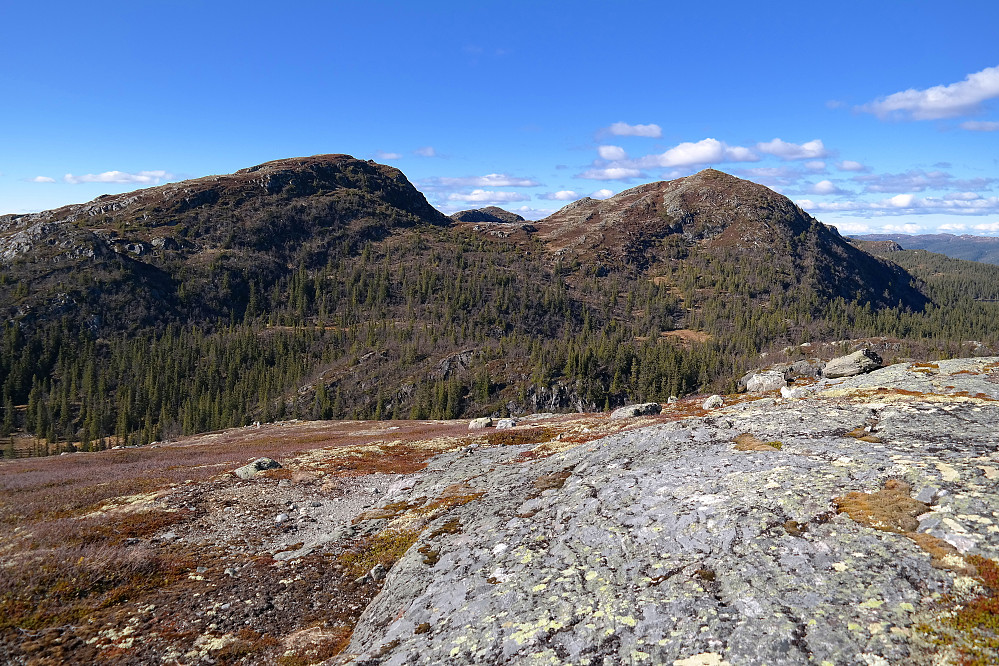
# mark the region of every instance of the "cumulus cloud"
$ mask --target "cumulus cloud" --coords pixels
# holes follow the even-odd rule
[[[602,145],[598,147],[598,153],[600,158],[611,161],[617,161],[626,159],[627,157],[625,150],[619,146],[609,145]]]
[[[859,162],[850,160],[843,160],[837,164],[837,168],[843,171],[858,172],[864,172],[869,171],[869,168]]]
[[[604,188],[592,192],[589,196],[594,199],[606,199],[610,197],[614,196],[614,191]]]
[[[829,180],[823,180],[813,184],[809,188],[809,192],[813,194],[824,195],[828,195],[843,194],[845,191],[840,188],[831,181]]]
[[[637,160],[638,166],[649,167],[655,166],[662,167],[681,167],[728,162],[741,162],[758,161],[759,157],[749,149],[741,146],[732,146],[713,138],[707,138],[697,142],[684,142],[660,154],[647,156]]]
[[[827,157],[828,153],[821,140],[817,139],[800,144],[785,142],[778,137],[770,141],[758,143],[755,147],[761,152],[775,156],[785,160],[812,160]]]
[[[963,129],[971,131],[991,132],[995,131],[999,131],[999,122],[989,121],[965,121],[959,126]]]
[[[938,231],[964,231],[967,229],[967,225],[962,223],[946,223],[937,227]]]
[[[882,231],[888,233],[918,234],[923,230],[923,226],[912,223],[907,223],[901,225],[887,224],[882,227]]]
[[[44,176],[37,176],[30,179],[30,182],[41,183],[55,183],[56,181],[55,179],[50,177]]]
[[[853,180],[864,185],[864,192],[873,193],[920,192],[930,189],[935,190],[949,189],[966,191],[988,189],[998,180],[993,178],[956,179],[949,173],[941,170],[931,171],[926,171],[919,169],[914,169],[904,172],[853,176]]]
[[[609,126],[606,130],[609,134],[617,136],[633,136],[653,138],[661,138],[662,134],[661,126],[654,124],[639,124],[633,125],[623,122],[616,122]]]
[[[493,191],[478,189],[468,193],[453,193],[448,195],[448,201],[482,204],[499,204],[512,202],[529,201],[531,197],[524,194],[513,192]]]
[[[812,172],[821,172],[825,171],[827,166],[825,161],[820,160],[815,160],[804,163],[805,168]]]
[[[579,178],[595,180],[628,180],[642,176],[642,170],[635,168],[629,167],[611,166],[613,167],[593,168],[576,175]]]
[[[118,171],[109,171],[98,174],[85,174],[81,175],[65,174],[63,180],[69,184],[92,183],[127,183],[149,185],[154,185],[172,178],[172,174],[162,170],[144,171],[136,173],[129,173]],[[49,181],[36,181],[40,183]]]
[[[437,153],[435,149],[431,146],[426,146],[416,149],[414,152],[415,155],[423,157],[436,157]]]
[[[397,160],[402,158],[402,154],[395,152],[388,152],[379,150],[374,153],[375,159],[380,160]]]
[[[429,178],[421,181],[421,185],[433,188],[453,188],[476,187],[482,188],[491,187],[534,187],[542,184],[533,178],[519,177],[501,173],[493,173],[482,176],[462,177],[439,177]]]
[[[871,113],[882,119],[927,120],[947,118],[971,114],[980,110],[983,102],[999,97],[999,65],[970,74],[962,81],[946,85],[938,85],[922,90],[910,89],[895,93],[858,107],[859,111]]]
[[[996,222],[976,224],[973,228],[978,231],[989,232],[999,232],[999,221]]]
[[[561,191],[546,193],[539,195],[539,198],[547,200],[572,201],[581,197],[577,192],[569,190],[561,190]]]

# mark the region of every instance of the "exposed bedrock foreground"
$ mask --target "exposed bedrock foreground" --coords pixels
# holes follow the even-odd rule
[[[999,457],[995,424],[999,422],[998,359],[969,359],[887,367],[864,376],[813,383],[802,400],[767,398],[718,409],[700,418],[665,421],[580,444],[556,441],[547,445],[484,447],[443,454],[384,498],[394,517],[365,522],[367,531],[418,531],[418,539],[388,572],[381,592],[366,609],[340,662],[395,664],[487,663],[498,664],[843,664],[956,663],[958,650],[999,663],[976,628],[955,629],[953,613],[989,596],[988,573],[999,548]],[[421,507],[450,496],[451,510],[424,526],[414,517]]]

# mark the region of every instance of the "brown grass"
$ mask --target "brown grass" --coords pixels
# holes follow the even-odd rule
[[[778,441],[773,441],[765,442],[747,432],[734,437],[735,449],[739,451],[771,452],[782,449],[782,442]]]
[[[834,498],[833,503],[838,513],[846,513],[855,521],[863,525],[883,531],[905,534],[915,531],[918,526],[917,516],[929,511],[928,505],[910,497],[911,488],[907,483],[897,480],[888,480],[883,489],[872,493],[852,492],[842,497]]]

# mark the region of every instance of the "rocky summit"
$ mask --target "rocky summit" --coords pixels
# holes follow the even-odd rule
[[[724,396],[721,407],[705,410],[696,396],[611,419],[609,414],[541,415],[469,431],[468,421],[281,423],[214,433],[142,450],[71,456],[8,464],[18,475],[23,508],[61,469],[76,491],[79,528],[51,516],[4,532],[6,571],[17,572],[22,558],[51,558],[59,549],[29,550],[26,541],[46,544],[57,524],[64,543],[74,543],[77,528],[106,550],[68,552],[65,594],[114,543],[123,572],[141,571],[141,578],[113,597],[96,588],[64,602],[94,605],[88,613],[54,617],[47,630],[11,630],[57,611],[53,596],[28,614],[23,583],[4,591],[1,654],[8,663],[198,663],[405,664],[669,664],[680,666],[831,664],[991,664],[999,661],[994,621],[999,585],[999,446],[993,425],[999,417],[999,357],[896,364],[847,378],[798,379],[791,399],[777,391]],[[130,489],[128,474],[141,474],[143,492],[116,497],[92,470],[95,459],[115,474],[118,493]],[[113,538],[101,521],[120,520]],[[257,472],[241,474],[248,456]],[[149,478],[178,479],[158,487]],[[101,493],[99,510],[85,506]]]

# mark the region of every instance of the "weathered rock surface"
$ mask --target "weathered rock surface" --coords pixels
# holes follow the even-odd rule
[[[869,349],[865,348],[844,356],[838,357],[829,361],[822,370],[822,376],[828,378],[836,378],[853,376],[872,371],[883,366],[883,361],[876,353]]]
[[[999,359],[966,359],[923,366],[897,365],[853,378],[825,379],[803,389],[804,400],[761,399],[723,407],[706,416],[662,423],[579,444],[535,449],[535,445],[495,447],[441,454],[410,486],[384,499],[391,506],[441,496],[448,488],[463,487],[464,502],[426,527],[417,541],[386,575],[384,588],[362,615],[344,659],[357,664],[627,664],[724,663],[736,665],[932,663],[934,649],[915,627],[936,612],[934,602],[953,589],[958,574],[935,566],[911,538],[867,527],[836,511],[833,499],[854,491],[873,492],[895,478],[930,509],[918,517],[918,530],[946,541],[959,551],[994,558],[999,554],[999,454],[993,426],[999,415]],[[747,437],[766,444],[754,450],[736,450],[733,441]],[[413,522],[403,517],[381,523],[381,530],[402,529]]]
[[[270,458],[262,457],[252,462],[233,471],[233,474],[242,479],[247,480],[252,478],[260,472],[271,469],[277,469],[282,467],[280,463]]]
[[[775,370],[758,373],[753,375],[746,381],[746,390],[751,393],[762,393],[779,390],[787,385],[784,372]]]
[[[659,414],[662,410],[660,403],[651,402],[624,406],[613,411],[610,416],[611,419],[617,419]]]
[[[488,417],[483,417],[472,419],[469,423],[468,430],[477,430],[487,428],[492,426],[493,424],[492,418]]]
[[[703,409],[708,410],[715,409],[720,407],[724,405],[724,399],[719,395],[712,395],[705,400],[702,405]]]

